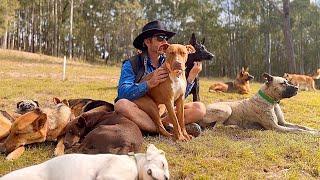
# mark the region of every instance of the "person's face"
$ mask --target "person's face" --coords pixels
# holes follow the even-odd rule
[[[157,34],[153,36],[144,40],[144,42],[148,48],[148,52],[151,53],[158,53],[158,50],[160,46],[167,43],[168,37],[166,35],[162,34]]]

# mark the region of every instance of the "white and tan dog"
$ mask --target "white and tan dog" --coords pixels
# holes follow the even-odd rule
[[[100,154],[95,155],[79,154],[69,154],[57,157],[40,164],[14,171],[0,178],[0,180],[23,180],[27,179],[34,180],[76,180],[80,179],[87,180],[133,180],[137,179],[142,180],[169,180],[169,173],[168,164],[163,151],[156,148],[154,145],[150,144],[145,154],[143,153],[128,155]]]
[[[263,76],[267,81],[260,89],[257,94],[252,97],[252,98],[239,101],[231,102],[219,102],[211,104],[207,106],[207,113],[205,117],[201,123],[204,125],[219,121],[226,125],[236,125],[243,128],[256,129],[256,128],[270,130],[275,130],[281,132],[301,132],[310,133],[316,135],[320,135],[319,131],[303,126],[295,124],[290,123],[285,121],[283,113],[278,102],[282,99],[291,97],[297,95],[298,87],[288,83],[288,81],[284,78],[270,75],[266,73]]]

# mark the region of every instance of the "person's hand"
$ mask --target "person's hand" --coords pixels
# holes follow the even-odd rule
[[[147,81],[147,85],[149,89],[150,89],[157,86],[158,84],[163,82],[167,79],[168,75],[168,74],[167,70],[162,67],[160,67],[154,71],[152,76],[151,79]]]
[[[194,80],[202,70],[202,62],[194,62],[194,66],[193,67],[190,71],[187,81],[190,83],[192,83]]]

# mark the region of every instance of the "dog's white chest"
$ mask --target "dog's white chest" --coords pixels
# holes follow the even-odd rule
[[[170,75],[170,79],[172,80],[172,89],[175,96],[175,99],[177,98],[176,96],[178,96],[182,94],[184,94],[184,93],[186,89],[186,84],[185,79],[180,76],[181,77],[178,77]]]

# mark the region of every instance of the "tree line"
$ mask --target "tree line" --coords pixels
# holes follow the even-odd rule
[[[204,62],[203,76],[229,76],[234,77],[241,67],[249,67],[251,73],[259,77],[264,72],[281,75],[285,72],[308,74],[313,73],[320,65],[320,4],[309,0],[221,0],[108,0],[104,1],[96,0],[0,0],[0,47],[7,49],[13,49],[61,57],[65,55],[73,58],[91,62],[104,61],[108,64],[120,63],[124,59],[133,55],[136,51],[133,47],[132,43],[134,39],[141,31],[142,26],[147,22],[156,19],[163,21],[166,26],[178,34],[170,41],[180,43],[187,44],[192,33],[194,31],[199,39],[205,38],[205,45],[209,51],[213,52],[216,56],[215,60],[211,62]]]

